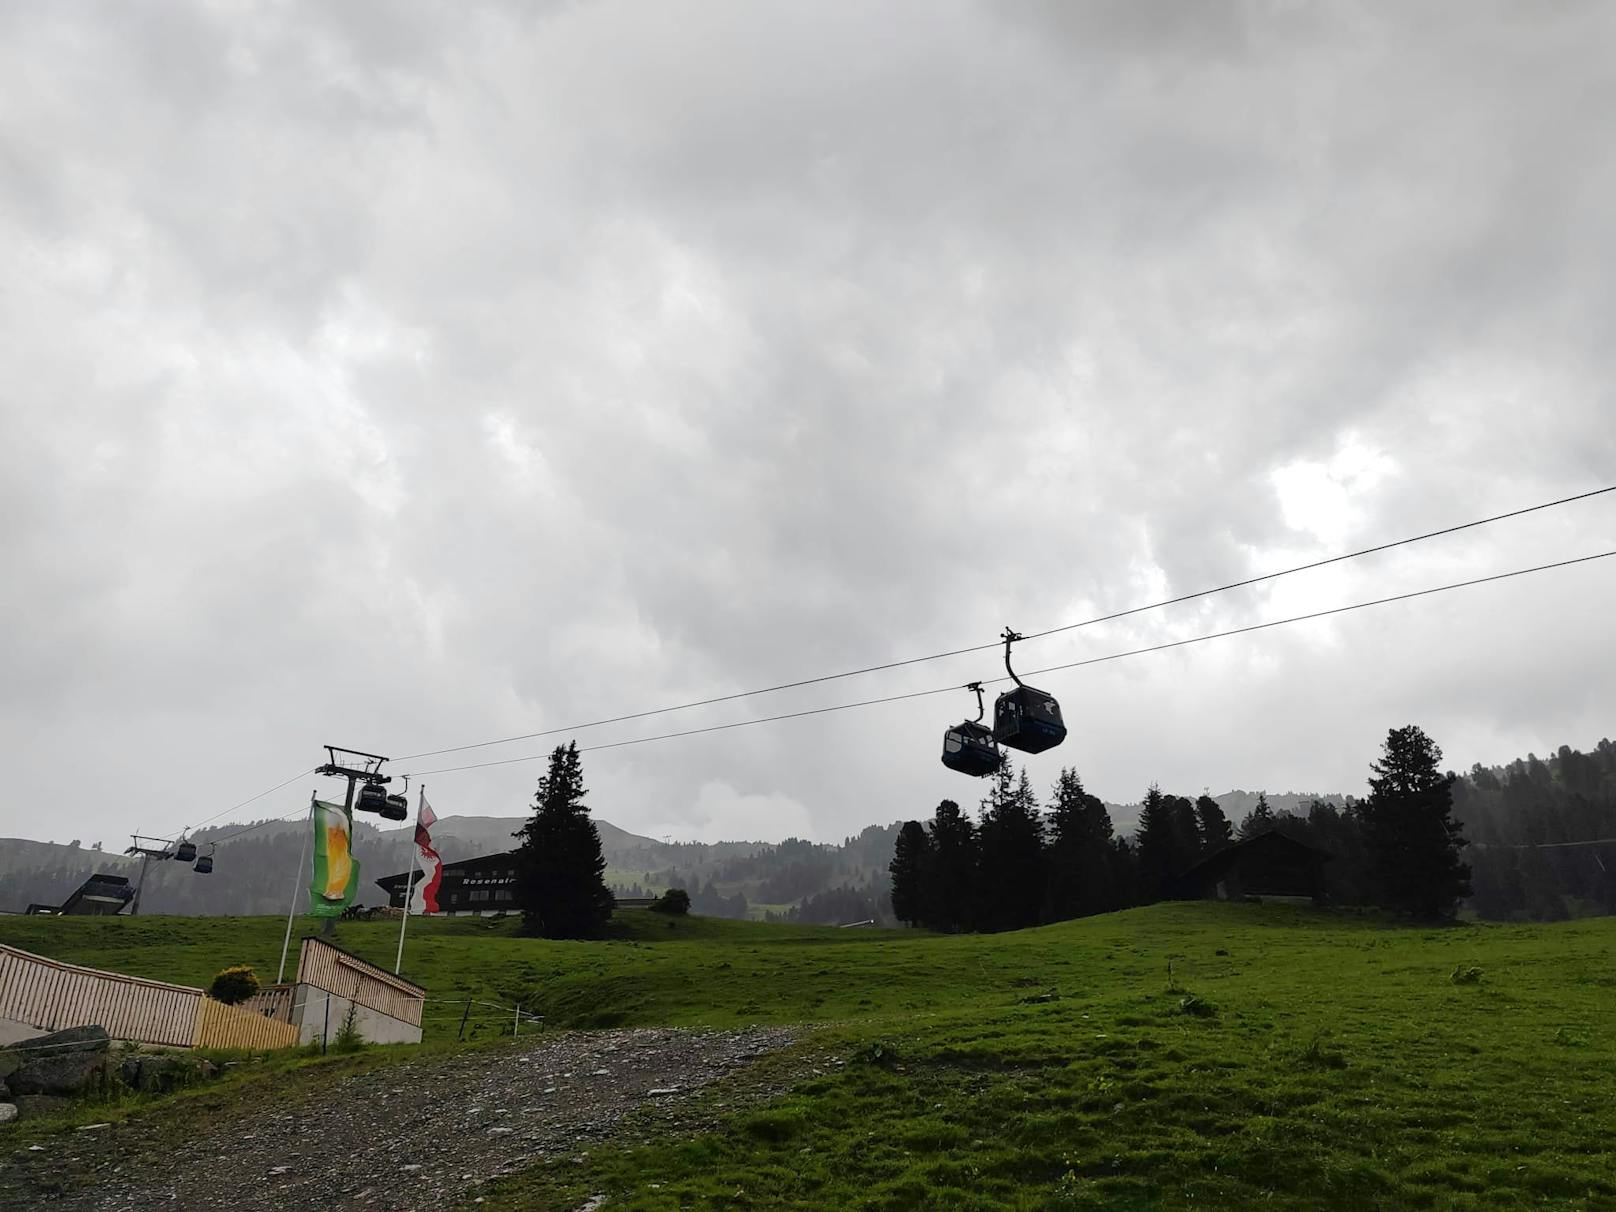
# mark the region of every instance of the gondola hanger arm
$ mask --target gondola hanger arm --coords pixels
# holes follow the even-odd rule
[[[1005,643],[1005,665],[1007,672],[1019,688],[1024,684],[1011,666],[1011,645],[1024,637],[1020,634],[1006,626],[1002,637]]]

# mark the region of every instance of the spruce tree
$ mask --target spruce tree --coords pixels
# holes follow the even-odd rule
[[[1101,912],[1117,907],[1118,896],[1111,855],[1113,825],[1103,802],[1086,791],[1076,770],[1063,768],[1051,793],[1049,819],[1049,891],[1046,910],[1049,920],[1061,920]]]
[[[930,850],[930,841],[923,826],[917,821],[904,822],[896,840],[894,856],[889,866],[893,915],[900,921],[913,925],[923,922],[923,881]]]
[[[1039,923],[1046,884],[1043,825],[1025,767],[1012,788],[1007,769],[1002,767],[993,792],[984,802],[979,834],[980,866],[978,885],[979,927],[989,930],[1015,930]]]
[[[1202,845],[1207,852],[1218,850],[1232,840],[1232,827],[1217,801],[1205,793],[1195,800],[1195,808]]]
[[[550,938],[586,938],[595,936],[611,916],[614,900],[604,880],[605,863],[598,834],[583,802],[586,796],[576,742],[552,751],[547,772],[539,781],[532,818],[513,835],[521,840],[517,852],[517,898],[522,910],[524,932]]]
[[[1239,828],[1239,835],[1243,841],[1275,828],[1275,816],[1266,798],[1265,792],[1259,792],[1257,803],[1250,813],[1243,819]]]
[[[973,927],[977,868],[977,840],[975,827],[956,802],[946,799],[940,802],[929,828],[930,847],[922,871],[922,893],[921,920],[930,928],[947,931],[969,930]]]
[[[1461,825],[1451,816],[1454,775],[1440,773],[1441,750],[1420,728],[1412,725],[1389,730],[1381,759],[1371,765],[1370,796],[1360,810],[1372,876],[1383,905],[1426,917],[1451,916],[1459,900],[1471,894],[1470,869],[1458,856],[1464,841]]]
[[[1153,783],[1148,789],[1142,805],[1136,836],[1136,847],[1140,892],[1145,904],[1172,897],[1175,890],[1175,877],[1186,863],[1179,834],[1180,830],[1172,802],[1174,798],[1163,794],[1158,785]]]

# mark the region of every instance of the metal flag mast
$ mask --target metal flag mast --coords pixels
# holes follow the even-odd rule
[[[418,789],[418,800],[415,829],[409,843],[409,862],[397,952],[394,971],[396,976],[400,971],[406,931],[411,909],[411,902],[414,879],[420,860],[418,840],[421,824],[422,810],[425,804],[423,782]]]
[[[317,792],[311,791],[309,814],[303,833],[303,838],[300,848],[300,855],[295,875],[292,898],[288,914],[279,971],[277,977],[277,984],[283,983],[290,936],[302,887],[304,859],[306,855],[311,832]]]

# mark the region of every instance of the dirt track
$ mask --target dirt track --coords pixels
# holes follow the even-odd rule
[[[5,1166],[8,1187],[22,1186],[21,1207],[67,1210],[360,1208],[403,1209],[451,1207],[483,1182],[551,1157],[571,1157],[604,1139],[626,1114],[647,1104],[676,1106],[694,1092],[792,1040],[793,1031],[781,1028],[756,1028],[735,1032],[647,1029],[545,1035],[509,1048],[427,1057],[340,1079],[327,1089],[269,1101],[208,1125],[177,1153],[156,1142],[173,1138],[140,1120],[93,1131],[66,1133],[41,1150],[12,1156]],[[69,1174],[90,1184],[76,1191],[45,1193]]]

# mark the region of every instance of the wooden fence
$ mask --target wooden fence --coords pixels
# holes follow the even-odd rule
[[[266,1050],[295,1046],[299,1040],[299,1029],[292,1024],[279,1022],[253,1011],[205,997],[200,1002],[196,1025],[195,1046],[206,1048],[232,1048]]]
[[[0,944],[0,1018],[14,1019],[46,1030],[100,1024],[115,1038],[190,1048],[194,1044],[202,990],[63,963]]]
[[[264,986],[259,992],[241,1004],[243,1009],[278,1022],[290,1024],[293,1020],[294,1003],[297,986],[292,983]]]
[[[207,998],[201,990],[63,963],[0,943],[0,1016],[47,1030],[90,1025],[104,1026],[112,1038],[179,1047],[275,1048],[296,1044],[297,1029]]]

